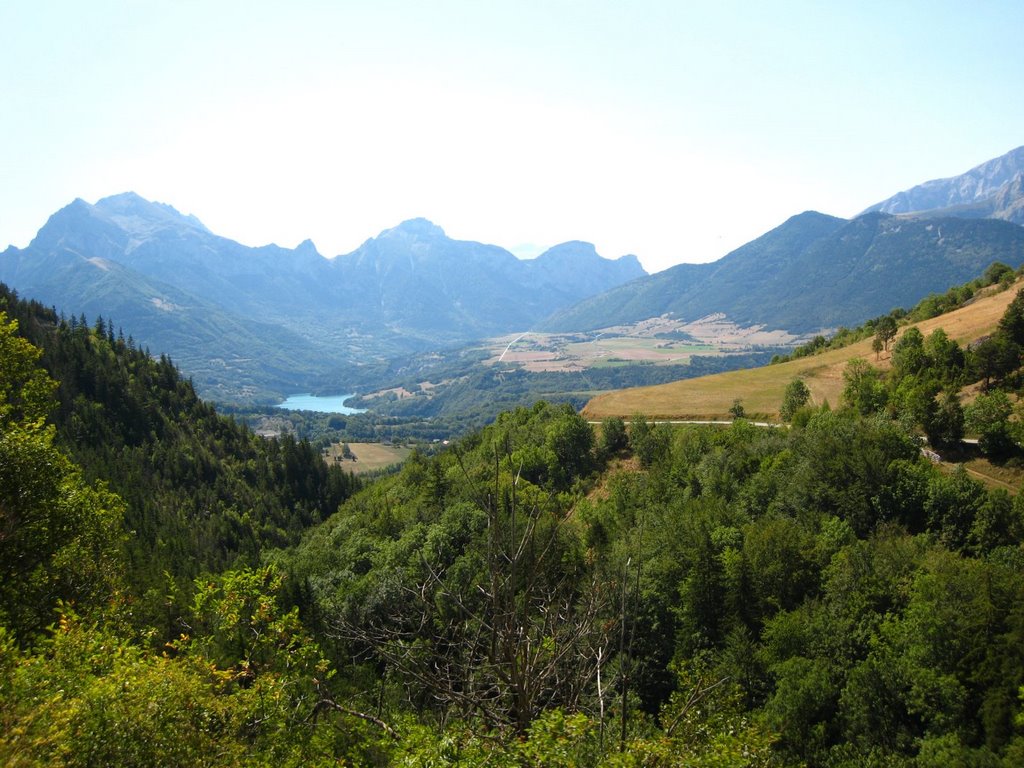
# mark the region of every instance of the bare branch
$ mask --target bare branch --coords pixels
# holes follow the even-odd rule
[[[400,739],[399,734],[388,724],[376,716],[341,705],[329,698],[323,698],[318,702],[317,707],[321,709],[328,708],[367,721],[381,728],[387,735],[396,740]]]

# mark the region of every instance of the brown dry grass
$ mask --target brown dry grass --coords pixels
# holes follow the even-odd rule
[[[363,474],[394,465],[402,462],[411,454],[412,449],[404,447],[386,445],[379,443],[349,443],[350,452],[356,457],[355,461],[341,459],[338,463],[346,472],[351,472],[355,474]],[[325,451],[325,458],[332,462],[341,457],[343,444],[339,443],[332,446]]]
[[[819,404],[827,401],[834,406],[838,404],[843,387],[843,371],[850,358],[861,357],[882,370],[890,367],[887,352],[877,359],[871,349],[871,338],[844,348],[775,365],[729,372],[656,386],[626,389],[598,395],[587,404],[583,412],[588,418],[598,419],[610,416],[628,417],[639,412],[650,418],[673,419],[727,419],[735,398],[741,400],[747,416],[766,419],[777,419],[785,388],[793,378],[802,378],[811,393],[812,403]],[[1012,288],[985,296],[953,312],[915,324],[925,336],[941,326],[950,337],[964,345],[992,332],[1019,288],[1020,282]]]
[[[640,464],[638,459],[631,457],[614,459],[606,471],[602,473],[598,483],[591,489],[587,495],[588,500],[593,501],[606,500],[610,495],[610,485],[613,477],[623,474],[632,474],[640,471]]]
[[[984,484],[991,489],[1003,489],[1014,495],[1018,493],[1024,480],[1024,470],[1018,467],[1002,466],[993,464],[983,457],[977,457],[964,463],[963,465],[967,473]],[[950,465],[951,470],[957,465]]]

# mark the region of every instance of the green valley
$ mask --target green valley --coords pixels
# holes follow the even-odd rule
[[[601,260],[587,243],[565,243],[526,266],[492,246],[450,240],[430,222],[414,219],[367,242],[343,264],[328,266],[312,247],[251,249],[215,237],[193,218],[129,195],[71,206],[54,217],[31,248],[5,252],[5,266],[53,288],[62,280],[107,309],[92,321],[0,289],[0,763],[14,765],[292,765],[694,768],[1019,766],[1024,760],[1024,432],[1020,401],[1024,377],[1023,229],[1011,222],[871,213],[851,221],[804,213],[720,261],[631,280],[634,262]],[[193,384],[166,353],[153,353],[110,316],[158,324],[194,356],[231,373]],[[324,393],[355,392],[356,413],[293,412],[258,401],[277,386]],[[311,340],[302,331],[327,317],[334,290],[359,295]],[[246,395],[217,407],[201,397],[215,380]],[[1011,217],[1013,180],[998,183],[991,210]],[[593,267],[569,296],[563,288],[580,263]],[[270,313],[257,297],[262,290],[281,299]],[[288,302],[306,297],[305,314],[288,315]],[[209,316],[205,337],[191,325]]]
[[[7,296],[0,331],[0,508],[2,512],[0,619],[0,760],[15,764],[182,764],[704,766],[1016,765],[1024,753],[1020,606],[1024,604],[1024,497],[984,488],[963,471],[946,474],[928,460],[901,420],[851,404],[804,409],[789,430],[759,429],[742,419],[727,427],[657,425],[640,416],[604,419],[598,431],[569,406],[543,403],[507,411],[432,457],[414,451],[399,471],[364,486],[324,464],[306,443],[259,439],[203,406],[169,364],[130,349],[104,328],[63,324],[49,311]],[[988,446],[1007,448],[991,431]]]
[[[1024,3],[480,2],[36,2],[0,4],[0,768],[1024,768],[1024,100]]]

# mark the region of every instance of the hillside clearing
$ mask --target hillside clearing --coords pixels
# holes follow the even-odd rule
[[[346,471],[356,474],[364,474],[401,463],[412,453],[412,449],[408,447],[377,443],[348,443],[350,452],[356,458],[348,459],[343,457],[343,443],[337,443],[329,447],[324,453],[325,459],[330,462],[337,462],[340,467]]]

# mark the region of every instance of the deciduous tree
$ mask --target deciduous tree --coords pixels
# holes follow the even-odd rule
[[[780,416],[785,421],[790,421],[797,410],[805,406],[809,402],[810,396],[810,392],[803,380],[796,378],[787,385],[780,410]]]
[[[895,319],[890,315],[886,315],[879,318],[876,324],[876,338],[882,341],[883,349],[887,351],[889,343],[895,336],[897,332],[897,324]]]

